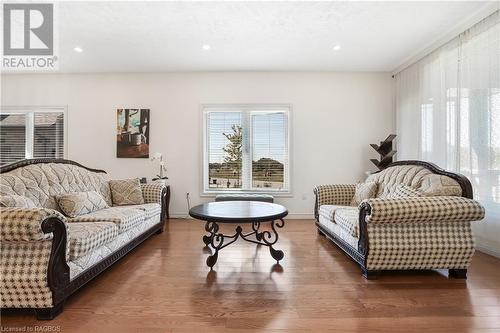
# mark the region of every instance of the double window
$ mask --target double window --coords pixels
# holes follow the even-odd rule
[[[205,193],[216,192],[257,192],[290,193],[289,140],[289,106],[205,106],[203,110],[204,116],[204,149],[203,188]]]
[[[0,165],[3,165],[27,158],[64,158],[65,154],[65,112],[64,108],[3,108],[0,112]]]

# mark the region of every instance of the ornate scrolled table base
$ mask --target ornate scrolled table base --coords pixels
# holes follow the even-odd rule
[[[277,229],[283,228],[285,223],[283,218],[288,215],[288,211],[284,206],[272,203],[251,201],[226,201],[222,202],[211,202],[199,205],[190,209],[189,215],[194,218],[205,222],[205,230],[208,234],[203,237],[203,242],[212,249],[212,254],[207,258],[206,263],[211,269],[217,262],[219,251],[233,243],[240,238],[249,242],[268,247],[271,255],[278,262],[284,258],[284,252],[273,247],[277,242],[279,237]],[[219,225],[222,224],[233,224],[237,225],[234,235],[225,235],[219,231]],[[270,223],[271,230],[260,230],[261,223]],[[251,225],[251,231],[244,233],[242,226],[244,224]]]
[[[267,230],[259,231],[261,222],[252,222],[252,231],[244,234],[241,225],[237,226],[233,235],[225,235],[219,232],[219,227],[217,223],[213,221],[207,221],[205,225],[205,230],[210,234],[203,236],[203,241],[207,246],[211,246],[215,252],[207,258],[206,263],[211,269],[217,261],[219,251],[233,243],[239,238],[241,238],[246,241],[269,247],[270,254],[278,262],[284,258],[284,252],[276,249],[272,246],[278,241],[279,236],[276,228],[282,228],[285,223],[283,219],[269,221],[271,224],[271,231]]]

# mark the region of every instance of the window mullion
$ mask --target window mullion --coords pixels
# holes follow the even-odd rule
[[[25,158],[33,158],[34,153],[34,112],[28,112],[25,119],[26,123],[25,122],[26,129],[25,134],[26,138],[25,151]]]
[[[242,190],[250,190],[251,188],[252,161],[251,152],[251,119],[251,115],[249,111],[242,111],[242,126],[243,130],[242,139]]]

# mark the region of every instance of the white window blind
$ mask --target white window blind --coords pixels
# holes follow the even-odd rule
[[[208,150],[209,164],[208,166],[210,179],[209,188],[229,188],[236,189],[242,187],[242,134],[241,112],[211,112],[207,114]]]
[[[48,108],[38,109],[23,109],[23,110],[3,108],[0,113],[0,150],[1,154],[0,161],[0,165],[4,165],[27,158],[64,158],[65,154],[65,112],[63,108],[47,109]]]
[[[60,112],[35,112],[34,115],[33,150],[33,158],[64,158],[64,114]]]
[[[26,152],[26,114],[2,114],[0,116],[0,165],[8,164],[25,158]]]
[[[290,192],[289,175],[289,107],[259,107],[247,106],[243,107],[204,107],[204,128],[205,132],[203,186],[205,192],[237,191],[258,192],[281,192],[286,193]]]
[[[258,111],[251,114],[252,122],[252,138],[251,142],[252,150],[252,189],[270,188],[279,190],[288,188],[287,179],[284,174],[288,167],[288,158],[287,133],[288,129],[287,122],[287,115],[283,112],[278,112]]]

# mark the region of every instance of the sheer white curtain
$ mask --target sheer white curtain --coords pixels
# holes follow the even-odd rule
[[[500,12],[498,11],[461,34],[445,45],[396,75],[398,150],[398,159],[420,159],[433,162],[444,168],[457,171],[469,177],[473,185],[475,197],[486,207],[486,220],[475,227],[479,248],[500,255]]]

